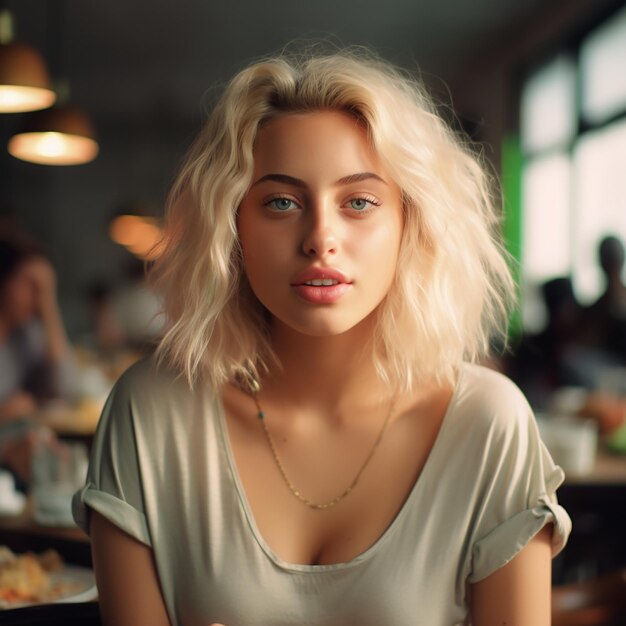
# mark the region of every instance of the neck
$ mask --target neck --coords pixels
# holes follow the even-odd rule
[[[272,344],[283,368],[273,368],[262,380],[263,395],[268,394],[289,405],[307,406],[314,410],[338,414],[348,411],[352,413],[356,404],[366,406],[389,396],[389,389],[378,376],[374,367],[371,352],[372,322],[367,320],[342,334],[322,337],[315,337],[304,335],[278,323],[272,327]]]
[[[624,288],[621,279],[621,271],[616,272],[608,273],[606,277],[607,281],[607,290],[614,291],[619,291]]]

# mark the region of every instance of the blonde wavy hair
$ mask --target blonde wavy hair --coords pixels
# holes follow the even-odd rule
[[[254,141],[260,126],[276,116],[294,112],[333,110],[347,112],[364,124],[371,144],[402,191],[405,217],[399,260],[393,285],[379,308],[371,355],[382,379],[408,389],[427,378],[452,379],[459,363],[488,354],[491,337],[505,334],[508,303],[512,302],[513,287],[505,254],[499,242],[499,214],[492,199],[490,179],[470,145],[447,126],[420,82],[373,56],[350,52],[292,57],[282,55],[257,62],[238,73],[226,87],[187,156],[169,196],[162,250],[150,273],[152,285],[162,295],[168,327],[157,349],[157,357],[185,374],[191,385],[200,374],[215,386],[244,374],[255,376],[272,361],[277,362],[268,334],[268,315],[251,290],[244,274],[237,230],[237,210],[252,181]]]

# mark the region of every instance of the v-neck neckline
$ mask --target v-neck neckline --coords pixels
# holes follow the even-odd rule
[[[255,519],[239,474],[229,436],[224,406],[220,393],[216,392],[214,401],[218,418],[217,423],[222,447],[241,507],[253,537],[262,550],[273,563],[285,570],[310,573],[338,570],[355,566],[369,559],[395,534],[395,530],[410,511],[421,487],[427,479],[434,461],[450,427],[451,415],[458,401],[464,370],[464,364],[458,369],[455,385],[433,444],[423,465],[406,499],[390,523],[379,537],[366,549],[348,561],[318,565],[294,563],[282,559],[269,545],[261,533]]]

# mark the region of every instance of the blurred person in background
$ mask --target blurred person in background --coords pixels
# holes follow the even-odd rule
[[[13,476],[17,490],[24,492],[28,492],[32,480],[33,468],[33,458],[36,453],[38,442],[42,437],[44,431],[46,439],[51,445],[61,445],[52,430],[44,426],[28,421],[14,421],[8,423],[0,424],[0,469],[7,469]]]
[[[603,238],[598,245],[598,262],[605,279],[605,290],[595,302],[585,310],[584,316],[585,328],[585,338],[589,348],[597,353],[599,360],[608,366],[615,365],[621,366],[626,365],[626,286],[622,279],[625,257],[624,245],[617,236],[610,235]]]
[[[96,352],[101,359],[107,361],[114,358],[125,349],[126,343],[125,334],[118,319],[115,309],[112,296],[113,291],[111,285],[104,279],[97,279],[90,284],[87,290],[87,296],[90,326],[89,334],[84,340],[90,349]]]
[[[81,338],[79,352],[83,364],[87,361],[97,364],[104,375],[112,382],[130,365],[142,356],[152,351],[162,332],[164,318],[161,312],[161,304],[157,297],[147,284],[143,262],[137,259],[133,259],[126,264],[123,280],[117,284],[102,278],[93,281],[87,288],[90,326],[89,332]]]
[[[71,396],[75,384],[72,360],[56,296],[56,276],[51,263],[37,246],[21,235],[3,233],[0,237],[0,422],[11,420],[32,413],[43,403],[51,399]]]
[[[597,419],[603,433],[610,434],[626,423],[626,286],[622,278],[625,260],[625,252],[623,242],[615,235],[607,235],[600,240],[597,249],[597,260],[605,279],[605,289],[597,300],[583,311],[581,332],[583,348],[578,356],[577,362],[579,371],[585,370],[588,375],[587,385],[593,390],[585,398],[579,412]],[[626,453],[623,442],[619,448]]]
[[[576,299],[570,277],[551,278],[540,286],[547,314],[546,327],[536,334],[525,334],[517,346],[505,360],[504,370],[521,388],[527,396],[532,406],[540,410],[545,409],[552,393],[558,388],[564,386],[585,386],[584,376],[574,364],[574,356],[579,346],[580,340],[583,308]]]
[[[121,331],[126,347],[139,353],[144,353],[152,351],[162,334],[164,323],[164,317],[162,313],[162,303],[146,280],[146,269],[144,260],[132,257],[125,263],[123,281],[110,292],[110,301],[117,324]]]
[[[33,449],[33,425],[27,421],[44,403],[57,398],[70,398],[75,392],[77,382],[76,374],[56,296],[56,277],[53,267],[39,246],[20,233],[4,229],[0,234],[0,464],[13,472],[19,484],[26,485],[30,477],[30,462]]]
[[[577,301],[570,276],[552,278],[541,285],[541,289],[547,313],[546,327],[539,333],[525,335],[509,355],[503,358],[502,370],[518,384],[536,410],[548,413],[570,413],[596,419],[602,433],[609,434],[623,424],[626,416],[626,398],[610,390],[602,389],[598,383],[601,374],[606,368],[609,357],[590,338],[597,337],[603,329],[595,326],[600,323],[597,319],[592,324],[588,311]]]
[[[162,304],[157,296],[147,283],[144,263],[141,259],[131,258],[125,263],[122,281],[114,283],[104,278],[95,279],[88,287],[87,294],[91,326],[90,335],[86,339],[89,345],[105,358],[128,350],[141,354],[151,351],[158,342],[163,330],[164,320],[162,313]]]

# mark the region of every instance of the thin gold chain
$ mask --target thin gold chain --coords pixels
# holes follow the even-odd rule
[[[261,423],[275,462],[284,481],[293,495],[299,500],[309,507],[316,510],[322,510],[330,508],[336,505],[352,492],[356,486],[361,476],[371,460],[383,437],[395,406],[395,399],[391,402],[388,412],[376,439],[365,460],[352,481],[346,489],[340,494],[331,500],[321,503],[312,501],[302,494],[294,485],[289,478],[277,451],[272,437],[267,426],[265,418],[265,414],[261,406],[258,396],[258,386],[254,386],[251,390],[257,409],[257,417]]]

